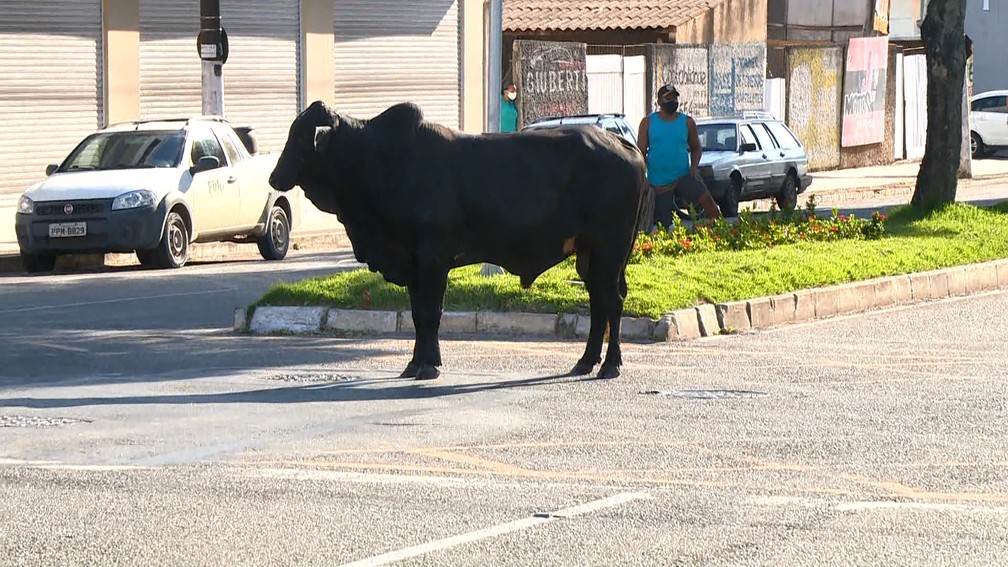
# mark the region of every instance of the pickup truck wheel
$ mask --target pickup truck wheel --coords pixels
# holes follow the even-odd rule
[[[268,219],[265,233],[257,239],[258,248],[263,258],[270,261],[281,260],[285,257],[288,251],[290,242],[290,224],[286,212],[280,206],[274,206],[271,210]]]
[[[189,243],[189,230],[181,216],[173,211],[168,214],[161,242],[152,252],[151,262],[154,267],[174,269],[182,267],[188,261]]]
[[[156,249],[136,249],[136,255],[141,265],[146,268],[156,267],[155,261]]]
[[[775,197],[778,208],[782,211],[792,211],[797,207],[798,187],[798,182],[794,172],[789,172],[786,177],[781,189]]]
[[[21,252],[20,255],[23,266],[26,272],[31,273],[49,272],[54,269],[56,260],[56,254],[46,253],[29,253]]]

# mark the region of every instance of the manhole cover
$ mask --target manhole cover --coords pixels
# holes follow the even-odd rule
[[[0,428],[28,428],[55,427],[77,423],[91,423],[91,420],[73,418],[51,417],[50,418],[34,416],[12,415],[0,415]]]
[[[641,392],[641,394],[668,397],[692,399],[718,399],[741,398],[753,398],[764,397],[768,395],[766,392],[739,390],[724,390],[717,389],[713,390],[683,390],[665,391],[653,390]]]
[[[318,372],[319,373],[287,373],[268,376],[264,378],[269,380],[285,382],[328,383],[334,383],[355,381],[360,379],[360,377],[343,374]]]

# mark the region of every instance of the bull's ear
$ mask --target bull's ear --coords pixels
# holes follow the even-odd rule
[[[314,145],[316,152],[322,153],[326,151],[332,131],[332,127],[326,126],[317,126],[315,129]]]

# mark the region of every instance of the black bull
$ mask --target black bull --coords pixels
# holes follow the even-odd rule
[[[646,185],[644,160],[635,146],[602,129],[580,127],[491,135],[466,135],[426,121],[415,104],[398,104],[367,121],[338,114],[319,101],[312,104],[295,119],[269,184],[283,192],[297,185],[318,209],[335,214],[344,225],[357,258],[388,281],[408,288],[416,332],[413,356],[401,376],[428,379],[438,377],[441,363],[438,335],[448,274],[451,268],[482,262],[497,264],[519,277],[526,289],[542,273],[576,251],[576,268],[589,294],[591,325],[584,353],[570,375],[588,374],[601,360],[602,341],[608,325],[608,349],[598,377],[617,377],[621,367],[620,326],[626,292],[625,268],[636,236],[637,219]]]

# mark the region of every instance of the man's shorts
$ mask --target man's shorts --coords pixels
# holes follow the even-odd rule
[[[645,197],[645,202],[642,208],[642,217],[639,224],[639,229],[643,231],[649,230],[656,222],[666,226],[671,225],[672,211],[692,205],[699,209],[699,200],[708,190],[703,182],[688,174],[668,185],[656,186],[649,184]]]

